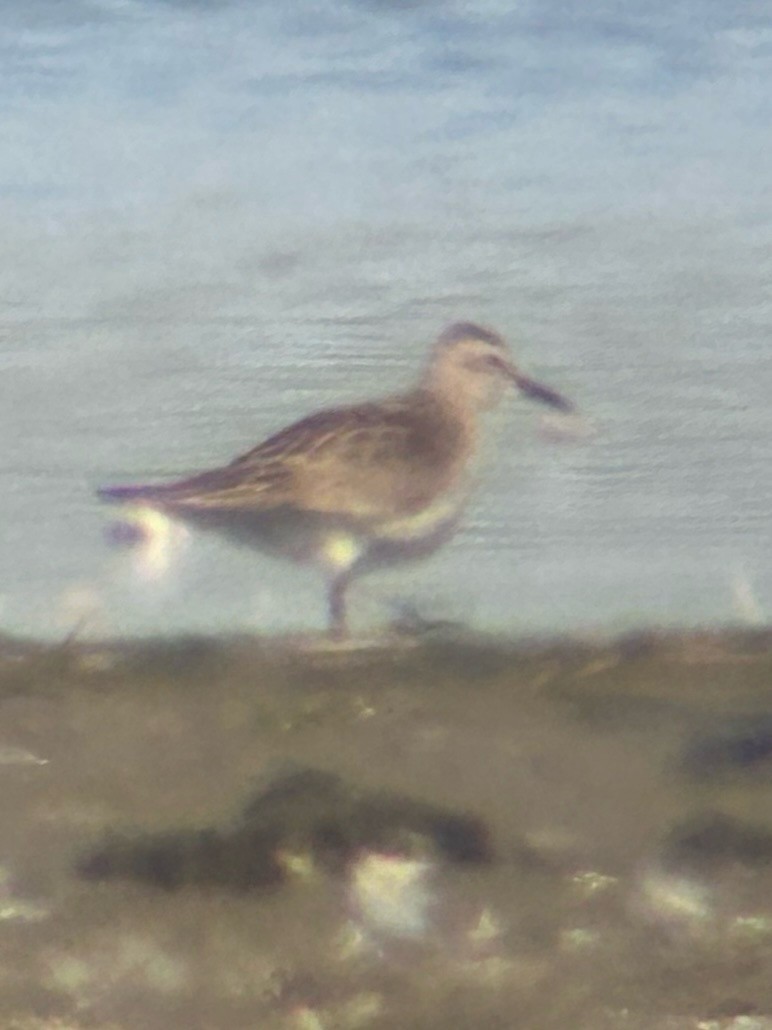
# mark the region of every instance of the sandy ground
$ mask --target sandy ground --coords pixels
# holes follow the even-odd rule
[[[0,813],[0,1028],[26,1028],[228,1028],[508,1028],[697,1028],[772,1028],[772,635],[769,631],[639,635],[614,641],[513,642],[446,629],[343,649],[315,640],[212,639],[48,645],[0,638]]]

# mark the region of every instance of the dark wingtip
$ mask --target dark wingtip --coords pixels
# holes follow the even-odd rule
[[[112,502],[117,502],[137,500],[147,497],[147,488],[140,486],[109,486],[98,488],[96,492],[98,497],[103,501]]]

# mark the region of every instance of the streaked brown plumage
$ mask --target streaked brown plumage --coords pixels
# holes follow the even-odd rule
[[[561,395],[522,375],[510,361],[503,340],[494,332],[469,323],[451,325],[437,340],[419,386],[400,396],[315,413],[280,431],[225,466],[169,484],[104,488],[99,494],[103,499],[147,505],[189,523],[218,530],[236,539],[300,562],[317,564],[329,580],[330,627],[335,636],[346,633],[345,590],[353,575],[372,567],[430,553],[454,532],[467,491],[467,469],[477,447],[479,413],[497,402],[507,379],[528,395],[566,411],[571,406]]]

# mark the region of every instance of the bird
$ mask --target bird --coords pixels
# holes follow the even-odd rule
[[[320,570],[327,583],[328,632],[335,641],[348,638],[348,589],[353,579],[372,569],[429,555],[452,537],[458,526],[471,489],[473,461],[480,448],[482,414],[499,404],[509,383],[526,396],[565,413],[575,410],[573,404],[557,391],[524,374],[514,362],[508,346],[500,333],[471,322],[456,322],[439,333],[415,387],[383,399],[324,409],[289,425],[225,465],[172,482],[102,487],[97,492],[102,501],[142,506],[193,528],[214,529],[232,540]]]

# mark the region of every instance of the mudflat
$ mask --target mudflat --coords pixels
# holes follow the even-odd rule
[[[3,830],[0,858],[0,1026],[11,1028],[485,1028],[772,1027],[772,630],[640,633],[613,640],[514,641],[447,626],[355,647],[329,646],[320,638],[235,638],[43,643],[0,637],[0,807]]]

